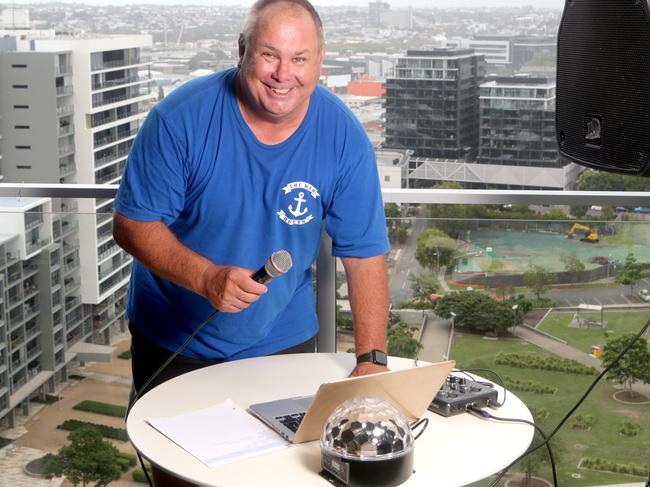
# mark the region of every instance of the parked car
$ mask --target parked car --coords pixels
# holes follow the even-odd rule
[[[648,289],[641,289],[638,294],[639,298],[645,302],[650,302],[650,293],[649,295]]]
[[[637,207],[633,209],[635,213],[650,213],[650,208],[648,207]]]

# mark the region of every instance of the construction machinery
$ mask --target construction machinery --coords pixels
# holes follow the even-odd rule
[[[599,236],[598,229],[594,227],[590,227],[586,225],[575,223],[571,228],[567,234],[567,238],[573,238],[575,233],[579,231],[583,233],[583,237],[579,240],[584,242],[593,243],[599,242]]]

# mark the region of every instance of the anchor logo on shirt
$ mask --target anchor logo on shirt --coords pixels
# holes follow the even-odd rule
[[[291,214],[295,217],[299,217],[305,214],[308,210],[307,208],[306,208],[301,211],[301,207],[302,203],[308,201],[304,199],[304,192],[300,192],[297,198],[293,198],[297,203],[295,210],[291,205],[287,206]]]
[[[315,200],[320,196],[317,189],[309,183],[301,181],[296,181],[288,184],[282,188],[285,196],[296,190],[305,190],[299,191],[297,197],[291,198],[296,204],[291,203],[286,205],[287,211],[281,209],[276,213],[280,219],[289,225],[303,225],[314,219],[314,215],[310,213],[308,204],[310,199],[306,198],[307,193]]]

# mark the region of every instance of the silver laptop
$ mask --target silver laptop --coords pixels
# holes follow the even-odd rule
[[[337,406],[344,401],[359,396],[367,395],[388,401],[397,408],[410,419],[418,418],[424,415],[428,407],[455,364],[455,361],[446,361],[402,370],[390,371],[371,375],[337,380],[321,384],[315,396],[294,397],[249,405],[249,411],[292,443],[301,443],[319,438],[328,417]]]

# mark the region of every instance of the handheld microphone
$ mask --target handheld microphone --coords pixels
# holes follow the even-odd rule
[[[264,284],[272,278],[280,276],[290,270],[293,264],[292,259],[288,251],[284,250],[279,250],[272,254],[261,268],[253,274],[252,279],[259,283]]]
[[[255,281],[263,284],[271,279],[271,278],[281,276],[290,270],[293,264],[289,252],[285,250],[280,250],[275,252],[270,256],[262,267],[251,276]],[[190,342],[198,333],[220,310],[215,309],[193,332],[177,350],[151,375],[130,402],[125,415],[125,421],[131,408],[150,384],[173,360]]]

